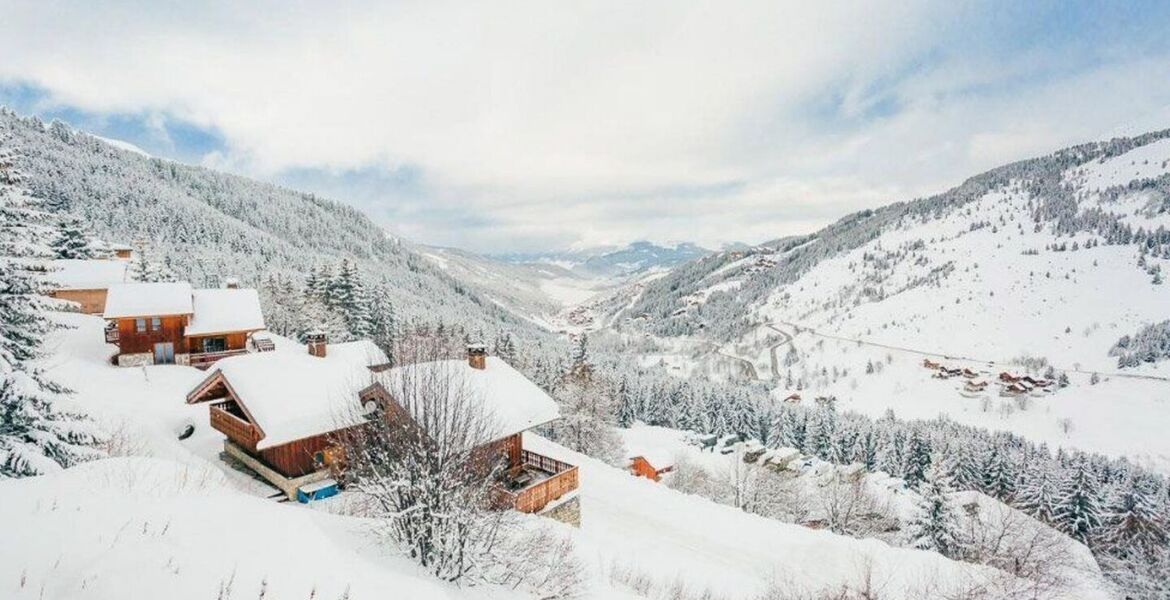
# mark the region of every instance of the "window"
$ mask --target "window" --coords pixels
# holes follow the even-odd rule
[[[222,337],[217,337],[213,338],[203,338],[201,343],[203,352],[221,352],[226,351],[226,338]]]
[[[143,318],[135,319],[135,328],[137,333],[142,333],[146,331],[146,320]]]
[[[153,317],[151,320],[151,328],[153,331],[157,331],[161,329],[161,319],[158,317]]]

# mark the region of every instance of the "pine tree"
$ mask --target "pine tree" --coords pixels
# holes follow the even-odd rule
[[[23,188],[13,153],[0,146],[0,477],[17,477],[41,474],[99,456],[94,447],[101,439],[101,433],[84,417],[62,407],[68,392],[46,378],[31,362],[40,356],[43,337],[54,327],[47,315],[49,307],[43,292],[43,271],[36,267],[33,259],[52,256],[48,245],[55,233],[50,216],[39,209],[40,202]]]
[[[1088,544],[1101,525],[1101,511],[1097,491],[1097,482],[1086,460],[1083,458],[1077,461],[1061,486],[1059,499],[1054,510],[1054,524],[1062,531],[1080,542]]]
[[[54,258],[61,259],[91,259],[96,257],[97,253],[93,246],[91,238],[81,220],[72,216],[65,216],[58,221],[58,232],[52,243]]]
[[[1014,473],[1006,453],[997,446],[992,445],[984,460],[982,467],[982,491],[995,498],[1006,501],[1010,500],[1013,496],[1015,491]]]
[[[1149,485],[1135,477],[1130,477],[1119,486],[1110,497],[1103,521],[1104,541],[1113,553],[1120,556],[1149,556],[1157,549],[1166,547],[1167,535],[1163,517]]]
[[[1045,462],[1038,462],[1032,466],[1024,483],[1020,489],[1015,502],[1016,507],[1045,522],[1052,522],[1059,492],[1057,479],[1051,465]]]
[[[365,283],[355,262],[343,259],[336,273],[329,282],[328,295],[332,302],[329,306],[340,314],[352,339],[364,339],[370,337],[373,329],[371,322],[370,302]]]
[[[917,512],[907,527],[910,543],[915,548],[934,551],[950,558],[958,558],[962,553],[963,545],[957,513],[949,496],[951,491],[950,482],[940,467],[934,466],[927,470],[919,490],[920,496],[916,504]]]
[[[931,464],[930,446],[916,430],[911,433],[908,443],[902,473],[903,478],[909,486],[914,487],[924,480],[926,472]]]

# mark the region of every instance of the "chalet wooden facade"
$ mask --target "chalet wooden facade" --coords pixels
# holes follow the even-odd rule
[[[210,426],[226,436],[225,450],[246,462],[293,498],[300,482],[319,475],[343,481],[345,437],[360,432],[370,418],[414,420],[394,399],[395,392],[411,375],[406,371],[436,369],[462,378],[490,408],[505,408],[498,438],[475,450],[487,457],[505,457],[506,467],[494,490],[495,503],[502,508],[512,508],[524,512],[537,512],[578,488],[577,467],[523,448],[523,431],[557,418],[555,402],[503,361],[484,356],[466,361],[442,361],[385,370],[378,356],[369,356],[359,345],[318,346],[316,353],[268,352],[228,358],[217,363],[207,377],[187,395],[188,403],[209,402]]]
[[[108,289],[112,286],[129,281],[129,263],[123,260],[111,259],[69,259],[52,261],[49,266],[51,270],[47,278],[50,297],[75,303],[82,314],[102,314],[105,308]]]
[[[134,366],[153,364],[184,364],[205,368],[217,360],[248,352],[249,336],[265,327],[256,290],[246,289],[193,289],[186,283],[133,283],[111,286],[103,315],[107,319],[106,342],[118,345],[117,365]]]

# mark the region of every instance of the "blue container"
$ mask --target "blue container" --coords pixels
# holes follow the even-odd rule
[[[336,481],[332,479],[325,479],[320,481],[300,487],[297,491],[297,499],[301,504],[334,496],[338,494],[338,485]]]

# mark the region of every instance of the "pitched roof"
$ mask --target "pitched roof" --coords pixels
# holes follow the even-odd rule
[[[127,283],[110,285],[103,316],[107,318],[118,318],[152,316],[189,314],[193,312],[191,286],[187,282],[159,283]]]
[[[68,290],[105,289],[114,284],[129,282],[128,262],[120,260],[76,259],[52,260],[51,268],[56,269],[49,273],[47,278],[51,286],[57,289]]]
[[[326,357],[337,358],[366,367],[385,365],[390,362],[388,356],[378,346],[368,339],[337,343],[330,343],[326,345]]]
[[[265,324],[257,291],[253,289],[198,289],[193,291],[193,316],[185,331],[186,336],[239,331],[251,331],[265,329]]]
[[[257,449],[265,449],[362,423],[364,419],[358,393],[372,383],[372,374],[364,367],[342,360],[333,360],[292,352],[268,352],[234,356],[217,361],[211,368],[209,378],[220,372],[264,436],[257,444]]]
[[[485,369],[473,369],[465,359],[428,362],[397,367],[374,375],[392,397],[402,397],[402,391],[414,381],[442,381],[451,394],[466,394],[467,398],[480,403],[500,438],[555,420],[561,416],[554,400],[534,383],[498,357],[486,357]]]

